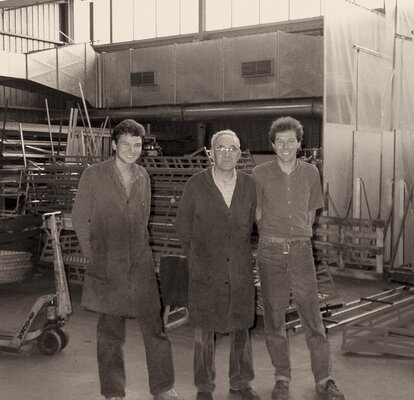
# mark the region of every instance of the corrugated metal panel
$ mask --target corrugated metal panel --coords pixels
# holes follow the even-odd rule
[[[104,106],[114,107],[129,106],[130,104],[130,51],[130,50],[113,53],[107,53],[103,54],[103,73],[105,78],[103,83],[104,87]]]
[[[176,58],[177,62],[176,66],[177,82],[177,103],[188,103],[223,101],[223,78],[222,39],[202,42],[181,44],[176,46]]]
[[[128,51],[104,53],[104,65],[105,97],[113,107],[136,106],[233,101],[242,101],[323,96],[323,45],[322,38],[278,32],[156,47],[130,50],[131,60],[127,58]],[[241,77],[241,66],[243,62],[257,61],[273,60],[273,75],[258,77]],[[156,74],[156,86],[135,86],[130,88],[130,72],[142,72],[154,70]]]
[[[290,34],[279,32],[279,55],[278,53],[279,65],[278,96],[280,98],[309,97],[317,96],[317,83],[319,62],[318,57],[318,38],[309,36]]]
[[[271,33],[259,35],[223,39],[224,59],[224,97],[225,101],[249,100],[275,98],[277,94],[277,70],[278,66],[277,51],[277,33]],[[259,77],[242,77],[241,70],[242,62],[273,60],[274,75]]]
[[[131,50],[131,73],[150,71],[155,71],[155,81],[156,85],[150,86],[132,86],[132,106],[163,104],[174,104],[175,100],[174,92],[175,90],[175,54],[174,45],[160,47]]]
[[[3,11],[3,18],[1,18],[0,29],[11,34],[0,35],[0,50],[4,50],[19,53],[24,53],[35,50],[53,47],[55,45],[44,41],[58,41],[59,17],[59,4],[49,4],[47,5],[38,5],[31,7],[27,7],[8,10]],[[30,36],[30,39],[25,37],[13,36],[18,35]]]

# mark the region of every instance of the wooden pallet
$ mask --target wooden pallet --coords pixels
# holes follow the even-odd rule
[[[319,262],[325,262],[330,266],[333,274],[369,279],[378,279],[382,277],[383,271],[384,239],[384,221],[380,220],[356,219],[319,216],[316,221],[316,225],[314,229],[313,243],[315,259]]]

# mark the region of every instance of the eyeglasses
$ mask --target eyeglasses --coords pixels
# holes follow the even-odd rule
[[[220,153],[220,154],[224,154],[225,152],[229,152],[230,154],[234,154],[238,152],[240,150],[236,147],[234,146],[228,147],[220,146],[218,147],[214,150]]]

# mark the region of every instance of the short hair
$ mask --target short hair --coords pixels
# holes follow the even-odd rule
[[[291,130],[296,132],[296,138],[298,142],[302,141],[304,133],[302,124],[297,120],[291,117],[287,116],[288,117],[282,117],[275,120],[272,124],[269,133],[269,139],[272,144],[274,144],[275,138],[277,133]]]
[[[238,137],[234,131],[228,129],[217,132],[213,135],[211,139],[211,149],[215,149],[214,148],[215,143],[219,137],[226,135],[234,137],[238,145],[238,146],[240,150],[240,141]]]
[[[120,136],[126,134],[137,137],[145,137],[145,128],[140,124],[134,120],[130,119],[125,119],[119,123],[115,126],[112,132],[111,139],[117,143]]]

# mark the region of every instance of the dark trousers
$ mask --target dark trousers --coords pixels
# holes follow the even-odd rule
[[[249,387],[254,377],[252,350],[249,332],[246,328],[245,330],[238,330],[230,333],[230,347],[229,376],[230,388],[237,390],[243,389]],[[215,388],[215,355],[214,332],[205,330],[200,328],[195,328],[194,374],[194,382],[199,392],[213,392]]]
[[[99,375],[101,390],[101,394],[106,397],[124,397],[126,382],[123,349],[126,334],[125,317],[104,314],[100,314],[97,326],[97,354]],[[171,346],[169,341],[163,330],[160,316],[156,314],[152,316],[137,317],[142,334],[145,348],[150,391],[151,395],[157,395],[165,392],[174,387],[174,373]]]
[[[330,350],[319,308],[317,282],[310,240],[292,242],[288,254],[283,254],[284,248],[282,243],[274,243],[270,240],[259,239],[258,258],[264,309],[265,338],[268,350],[275,370],[276,380],[290,380],[291,372],[289,344],[285,326],[285,315],[289,302],[290,288],[291,290],[305,335],[308,348],[310,352],[311,366],[314,377],[316,383],[324,381],[330,377],[331,367]]]

